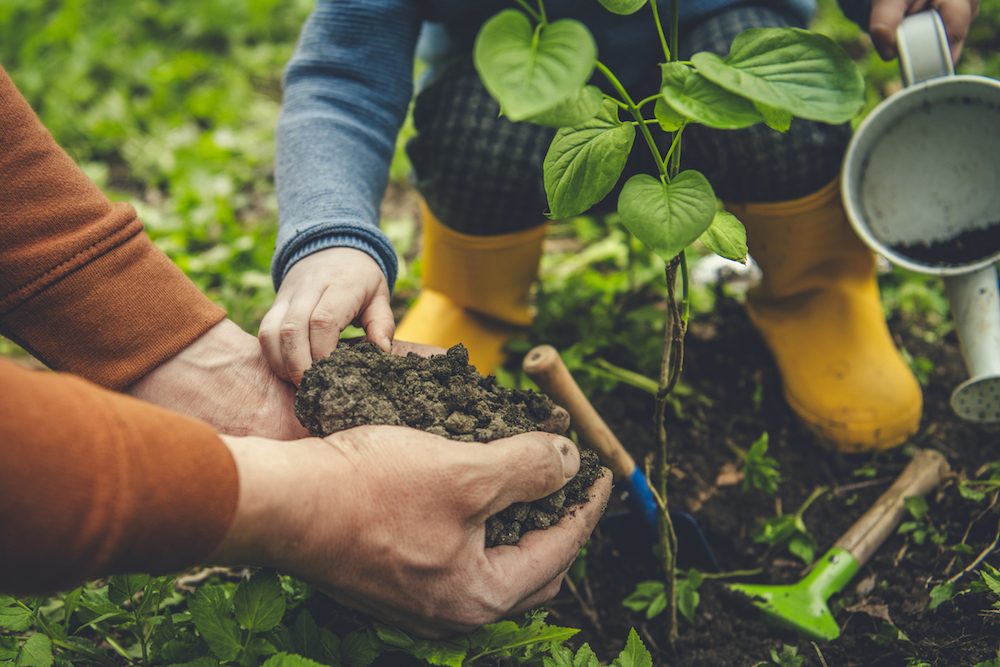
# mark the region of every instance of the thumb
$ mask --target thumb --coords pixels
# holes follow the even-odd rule
[[[482,451],[492,472],[488,498],[482,519],[495,514],[516,502],[531,502],[556,492],[575,476],[580,467],[579,451],[573,441],[563,436],[542,432],[531,432],[490,442],[483,447]]]

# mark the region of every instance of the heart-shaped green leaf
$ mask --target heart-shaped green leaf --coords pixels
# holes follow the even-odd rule
[[[514,121],[523,120],[553,107],[571,96],[587,83],[595,67],[597,48],[591,33],[581,22],[566,18],[533,29],[527,15],[512,9],[499,13],[484,24],[476,38],[474,49],[474,63],[486,88],[500,104],[507,116]]]
[[[646,0],[600,0],[600,3],[607,9],[615,14],[626,15],[634,13],[640,9],[646,4]]]
[[[602,108],[603,94],[601,90],[595,86],[585,86],[572,96],[540,114],[526,119],[532,122],[541,125],[552,127],[567,127],[581,124],[595,117]]]
[[[746,127],[760,122],[762,117],[752,102],[721,87],[704,78],[687,65],[676,62],[661,64],[662,74],[662,94],[668,105],[678,112],[697,122],[716,129],[736,129]]]
[[[618,107],[613,101],[605,100],[598,116],[580,125],[559,130],[551,143],[543,164],[544,183],[552,219],[557,219],[579,215],[604,198],[616,184],[623,170],[635,138],[635,127],[631,124],[623,124],[618,117]]]
[[[745,264],[747,260],[747,253],[746,230],[742,223],[733,215],[726,211],[716,211],[712,223],[698,239],[711,250],[722,257]]]
[[[734,93],[804,118],[831,123],[843,123],[857,115],[864,104],[864,81],[856,65],[833,41],[822,35],[795,28],[754,28],[745,31],[736,37],[725,61],[716,54],[705,52],[695,54],[691,60],[704,77]]]
[[[658,256],[668,262],[699,237],[712,223],[715,211],[715,195],[706,178],[700,172],[689,170],[680,173],[668,184],[651,176],[642,174],[631,177],[626,183],[619,198],[618,209],[623,223],[631,233],[652,249]]]

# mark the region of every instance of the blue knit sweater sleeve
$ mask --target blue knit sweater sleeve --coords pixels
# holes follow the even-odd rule
[[[304,26],[294,55],[284,70],[282,107],[276,131],[275,174],[280,223],[271,275],[277,288],[295,261],[324,248],[349,246],[366,251],[380,264],[390,286],[394,285],[397,269],[396,254],[387,236],[378,228],[379,207],[386,188],[397,135],[404,119],[413,91],[413,55],[422,20],[414,0],[319,0]]]

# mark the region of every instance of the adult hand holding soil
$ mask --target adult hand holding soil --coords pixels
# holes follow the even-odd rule
[[[964,42],[973,19],[979,14],[979,0],[873,0],[870,18],[869,32],[877,51],[884,60],[888,61],[897,57],[896,30],[905,16],[932,7],[940,13],[949,41],[953,62],[958,62]]]
[[[275,374],[269,366],[256,339],[227,318],[216,325],[176,355],[156,368],[124,391],[134,397],[206,422],[222,433],[239,436],[253,435],[281,440],[289,440],[307,436],[308,432],[294,416],[295,388]]]
[[[224,438],[236,459],[240,480],[239,506],[228,535],[211,559],[212,563],[265,565],[304,579],[340,602],[412,632],[435,638],[463,631],[539,606],[555,595],[565,573],[602,514],[610,492],[612,478],[606,472],[591,488],[591,500],[547,530],[528,532],[517,545],[485,549],[485,520],[514,502],[537,500],[560,489],[579,469],[579,453],[570,439],[535,431],[477,446],[453,441],[412,429],[392,426],[362,426],[329,436],[286,443],[253,438]]]
[[[393,316],[389,303],[390,291],[382,270],[368,254],[357,249],[344,247],[322,250],[299,260],[287,273],[278,291],[274,304],[261,323],[258,336],[265,355],[272,368],[282,378],[297,385],[314,360],[330,354],[337,346],[340,334],[348,325],[354,323],[364,329],[368,339],[384,350],[389,351],[395,328]]]

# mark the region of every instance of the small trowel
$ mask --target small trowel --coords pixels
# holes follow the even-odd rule
[[[581,390],[564,364],[558,351],[553,346],[543,345],[531,350],[523,361],[523,369],[545,394],[569,413],[572,429],[576,431],[583,443],[595,451],[603,464],[611,470],[616,484],[622,485],[628,493],[626,499],[631,511],[630,515],[608,516],[610,531],[637,544],[644,542],[651,547],[658,534],[657,505],[645,475]],[[669,513],[677,538],[679,567],[693,567],[704,572],[719,572],[718,563],[699,526],[691,515],[671,509]]]
[[[765,621],[772,625],[793,630],[804,638],[815,641],[829,641],[839,637],[840,629],[827,604],[829,597],[842,589],[892,533],[907,511],[904,502],[907,497],[923,496],[938,485],[950,469],[942,454],[932,450],[919,450],[893,484],[876,502],[823,556],[805,578],[793,585],[731,584],[730,588],[752,598],[754,603],[762,612]]]

